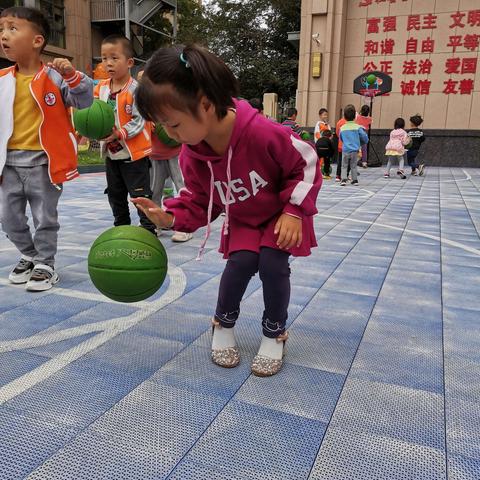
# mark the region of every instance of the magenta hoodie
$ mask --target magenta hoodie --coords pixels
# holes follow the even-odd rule
[[[224,211],[226,212],[220,249],[226,259],[233,251],[246,250],[258,252],[261,246],[277,248],[274,227],[279,216],[285,212],[303,220],[303,240],[300,247],[294,247],[288,251],[294,256],[309,256],[311,247],[317,246],[313,225],[313,215],[317,214],[316,201],[322,181],[318,158],[314,149],[290,130],[262,116],[245,101],[235,101],[236,119],[229,147],[223,156],[219,156],[204,142],[194,146],[184,145],[180,154],[180,164],[184,177],[185,187],[177,198],[165,201],[168,212],[174,215],[174,230],[192,232],[207,224],[206,242],[210,229],[209,224]]]

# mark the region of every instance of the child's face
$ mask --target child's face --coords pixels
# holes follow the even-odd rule
[[[110,77],[114,80],[119,80],[124,78],[129,74],[129,70],[133,67],[134,61],[132,58],[127,58],[123,50],[123,47],[121,43],[107,43],[101,45],[101,56],[104,67]]]
[[[202,99],[198,109],[198,118],[194,116],[189,112],[185,112],[169,108],[165,108],[162,117],[157,119],[158,123],[162,124],[168,136],[180,143],[191,145],[197,145],[207,138],[212,123],[214,114],[212,107],[208,107],[208,100],[206,108]]]
[[[0,36],[2,48],[9,61],[17,62],[29,57],[33,54],[39,55],[44,42],[44,37],[37,32],[34,26],[29,21],[10,16],[0,18]]]
[[[324,112],[320,115],[319,116],[320,120],[326,123],[327,121],[328,123],[328,112]]]

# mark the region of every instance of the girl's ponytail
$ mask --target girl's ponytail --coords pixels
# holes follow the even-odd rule
[[[175,46],[163,48],[156,51],[147,64],[141,81],[136,93],[136,100],[141,115],[148,120],[155,121],[165,107],[170,107],[177,110],[188,111],[196,117],[201,96],[205,95],[215,107],[219,120],[227,114],[228,108],[233,107],[233,98],[238,96],[238,83],[234,75],[221,59],[202,47],[195,45],[184,46]]]

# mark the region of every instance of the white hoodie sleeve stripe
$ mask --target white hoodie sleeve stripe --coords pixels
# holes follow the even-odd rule
[[[297,206],[301,205],[312,188],[314,183],[318,158],[313,148],[305,142],[296,138],[291,136],[292,145],[300,154],[306,163],[303,172],[304,176],[302,181],[298,182],[293,191],[291,196],[290,203]]]

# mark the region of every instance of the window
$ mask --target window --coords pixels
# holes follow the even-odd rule
[[[65,23],[64,4],[64,0],[41,0],[37,3],[40,9],[47,17],[51,28],[51,32],[49,44],[62,48],[66,48],[65,39]]]

